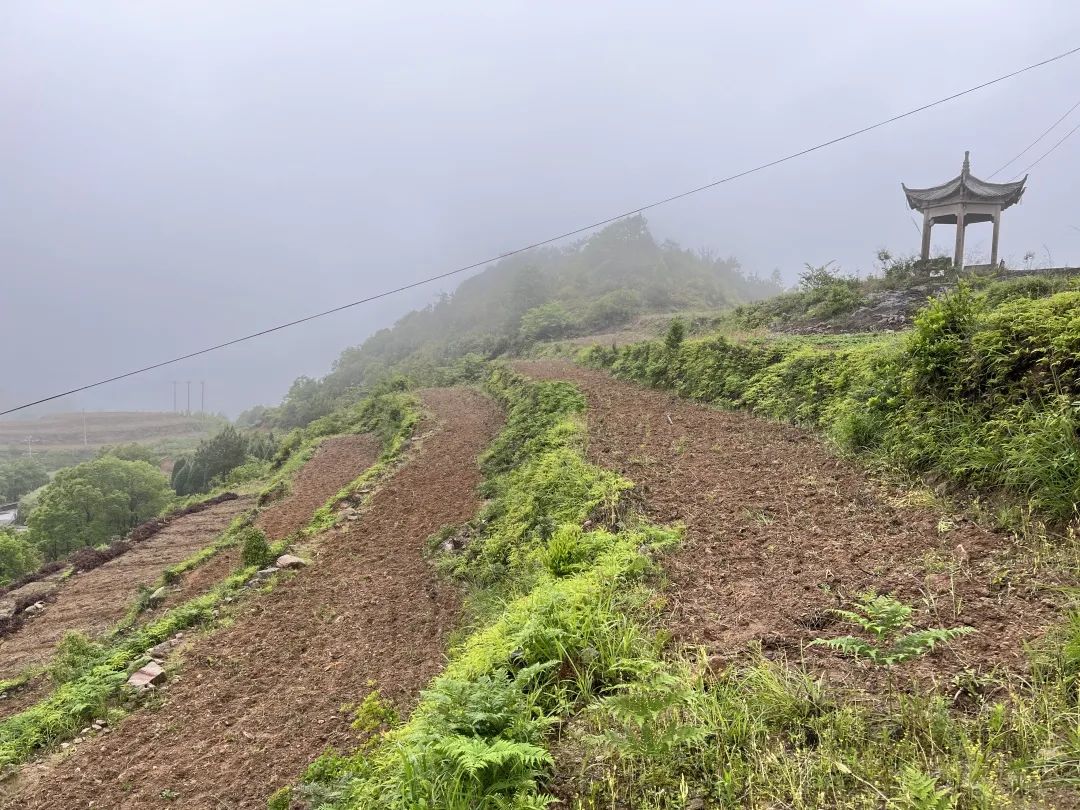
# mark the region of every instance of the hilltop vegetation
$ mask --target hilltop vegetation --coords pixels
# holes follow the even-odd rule
[[[299,426],[326,414],[390,374],[431,375],[431,370],[473,358],[477,361],[524,350],[537,341],[595,333],[627,323],[643,313],[675,311],[686,308],[716,308],[746,303],[780,292],[779,284],[742,273],[737,261],[684,250],[671,241],[656,243],[643,216],[617,222],[587,239],[565,248],[544,248],[502,260],[461,283],[452,295],[444,294],[437,303],[402,317],[393,327],[379,331],[361,345],[344,350],[328,375],[320,380],[303,377],[296,380],[278,409],[262,409],[240,416],[244,424],[260,417],[263,423],[288,428]]]

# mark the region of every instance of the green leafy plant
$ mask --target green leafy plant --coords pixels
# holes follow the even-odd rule
[[[893,799],[892,804],[903,810],[952,810],[956,806],[948,789],[938,787],[936,780],[913,765],[908,765],[901,773],[899,794]]]
[[[242,531],[241,538],[242,545],[241,554],[241,560],[244,567],[264,568],[272,563],[274,558],[273,552],[265,535],[261,530],[253,526],[249,526]]]
[[[353,711],[352,728],[369,737],[373,736],[378,731],[391,728],[397,725],[399,721],[397,712],[393,705],[383,699],[378,689],[373,689]]]
[[[707,733],[706,728],[683,721],[683,711],[692,696],[692,688],[685,680],[664,672],[658,672],[646,680],[628,685],[621,693],[604,698],[599,705],[601,710],[609,714],[614,723],[605,733],[605,738],[621,755],[651,758],[668,757],[680,746],[701,740]]]
[[[871,636],[870,640],[854,636],[845,636],[828,639],[816,639],[810,644],[828,647],[855,658],[864,658],[877,665],[895,665],[929,653],[939,644],[975,632],[971,627],[915,629],[910,619],[914,609],[890,596],[868,592],[857,597],[854,610],[831,610],[833,614],[858,627]]]
[[[677,350],[684,340],[686,335],[686,326],[684,321],[680,318],[676,318],[671,321],[665,336],[665,345],[669,350],[673,351]]]

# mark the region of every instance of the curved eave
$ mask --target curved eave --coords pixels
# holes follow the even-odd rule
[[[969,202],[1000,205],[1003,210],[1019,202],[1025,190],[1027,175],[1017,181],[1001,184],[991,183],[969,176],[959,176],[948,182],[938,186],[920,189],[913,189],[901,184],[910,208],[916,210],[923,210],[927,208]]]

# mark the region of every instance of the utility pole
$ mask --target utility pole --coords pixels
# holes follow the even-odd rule
[[[84,447],[88,446],[87,428],[86,415],[85,409],[86,408],[82,409],[83,425],[84,443]]]
[[[187,400],[186,415],[191,415],[191,382],[190,380],[186,382],[187,388]]]
[[[177,387],[178,381],[172,381],[173,393],[173,407],[172,409],[174,413],[177,411]]]
[[[205,414],[205,379],[199,384],[201,385],[200,404],[200,413]]]

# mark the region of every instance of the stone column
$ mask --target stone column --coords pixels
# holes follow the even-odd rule
[[[962,269],[964,264],[965,209],[962,205],[958,207],[957,220],[957,226],[954,259],[954,270],[958,271]]]
[[[991,258],[990,262],[992,267],[996,267],[998,262],[998,252],[999,236],[1001,216],[1001,209],[994,213],[993,224],[992,247],[991,254]]]
[[[924,262],[928,260],[930,256],[931,242],[931,233],[933,222],[928,211],[924,211],[924,221],[922,233],[921,257]]]

